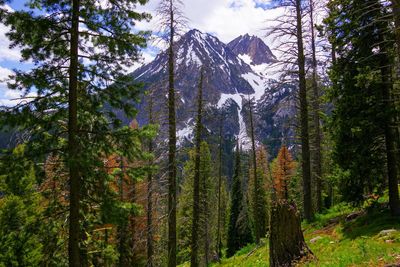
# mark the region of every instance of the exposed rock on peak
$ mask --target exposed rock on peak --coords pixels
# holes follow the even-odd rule
[[[261,39],[256,36],[250,36],[249,34],[245,34],[238,37],[229,43],[228,42],[228,46],[235,54],[240,55],[247,55],[250,57],[252,65],[259,65],[265,63],[272,63],[277,61],[276,57],[275,57],[270,49]]]

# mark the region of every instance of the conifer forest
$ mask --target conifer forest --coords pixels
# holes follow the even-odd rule
[[[0,267],[209,267],[362,266],[395,267],[400,263],[400,0],[0,0]]]

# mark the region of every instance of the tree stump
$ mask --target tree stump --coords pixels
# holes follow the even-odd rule
[[[293,266],[297,262],[305,258],[313,257],[313,254],[305,242],[302,230],[301,229],[301,223],[300,216],[295,204],[290,204],[284,200],[278,200],[273,206],[271,210],[270,233],[270,267]]]

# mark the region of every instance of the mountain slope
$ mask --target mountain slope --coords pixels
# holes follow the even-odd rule
[[[177,78],[176,81],[177,90],[184,93],[181,97],[192,97],[192,91],[187,85],[192,85],[196,79],[200,66],[204,66],[207,70],[207,86],[213,91],[231,94],[238,93],[253,93],[253,88],[240,76],[253,70],[239,58],[223,43],[213,36],[208,34],[204,34],[197,30],[189,30],[176,44],[176,63],[175,70]],[[167,74],[168,58],[166,51],[162,51],[151,63],[140,68],[133,73],[140,81],[152,81],[160,76],[162,77]]]
[[[259,38],[246,35],[237,38],[227,45],[214,36],[195,30],[190,30],[176,42],[175,88],[177,93],[177,127],[178,141],[180,145],[191,140],[193,132],[198,79],[200,66],[205,66],[204,98],[207,115],[205,119],[205,125],[208,133],[218,133],[220,121],[216,119],[223,113],[225,117],[223,128],[223,135],[229,138],[238,137],[245,149],[249,147],[248,128],[246,105],[249,98],[256,102],[256,107],[262,114],[256,117],[256,125],[261,126],[256,129],[257,140],[262,143],[273,133],[276,138],[280,139],[279,133],[282,131],[281,114],[285,114],[284,121],[287,113],[292,113],[292,106],[284,104],[285,113],[279,105],[293,93],[284,88],[273,86],[271,82],[275,77],[269,70],[274,69],[273,63],[277,60],[266,44]],[[150,63],[138,69],[132,74],[137,80],[146,83],[146,89],[151,89],[156,102],[155,106],[156,112],[161,114],[160,120],[164,122],[166,111],[167,82],[168,74],[167,68],[168,56],[164,50]],[[142,124],[147,122],[146,108],[148,99],[145,97],[142,101],[138,121]],[[267,120],[269,127],[262,127]],[[279,146],[280,140],[272,146]],[[162,130],[166,126],[161,123]],[[252,58],[252,62],[247,62]]]
[[[250,63],[252,65],[258,65],[262,64],[267,63],[267,64],[277,62],[277,58],[273,54],[269,47],[259,38],[255,36],[251,36],[247,34],[243,35],[245,36],[240,36],[228,43],[227,46],[237,55],[245,55],[249,56],[251,60]]]
[[[340,204],[325,211],[324,214],[318,214],[315,221],[311,224],[303,224],[305,239],[314,254],[316,258],[308,262],[300,262],[297,266],[328,266],[332,267],[341,266],[399,266],[400,262],[400,222],[396,218],[392,217],[387,209],[369,207],[369,211],[358,210],[353,207],[346,205]],[[250,244],[239,251],[231,258],[223,258],[219,264],[217,263],[212,264],[213,267],[228,267],[269,266],[269,252],[268,239],[263,239],[260,245]],[[355,219],[347,220],[348,215],[360,214]],[[189,262],[179,266],[182,267],[189,266]]]

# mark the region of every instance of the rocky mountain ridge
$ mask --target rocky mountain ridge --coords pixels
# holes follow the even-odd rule
[[[206,110],[205,125],[208,132],[218,133],[219,127],[217,116],[224,114],[223,135],[232,138],[239,138],[244,149],[249,148],[247,103],[250,99],[255,103],[256,119],[256,134],[257,140],[275,148],[286,134],[287,120],[293,117],[294,111],[292,88],[283,86],[277,86],[275,82],[277,78],[277,69],[276,65],[277,59],[267,45],[258,37],[246,35],[238,37],[226,45],[214,36],[194,29],[183,35],[175,44],[175,78],[176,99],[177,107],[177,127],[178,143],[182,145],[192,140],[193,134],[195,110],[200,66],[204,66],[205,70],[204,97]],[[157,102],[154,106],[156,113],[162,114],[160,118],[161,122],[166,121],[166,115],[168,64],[168,56],[166,51],[162,51],[152,62],[143,66],[132,73],[136,80],[144,83],[147,90],[151,89],[153,98]],[[144,98],[139,108],[139,123],[147,123],[146,107],[149,99]],[[160,123],[162,128],[166,127],[164,123]]]

